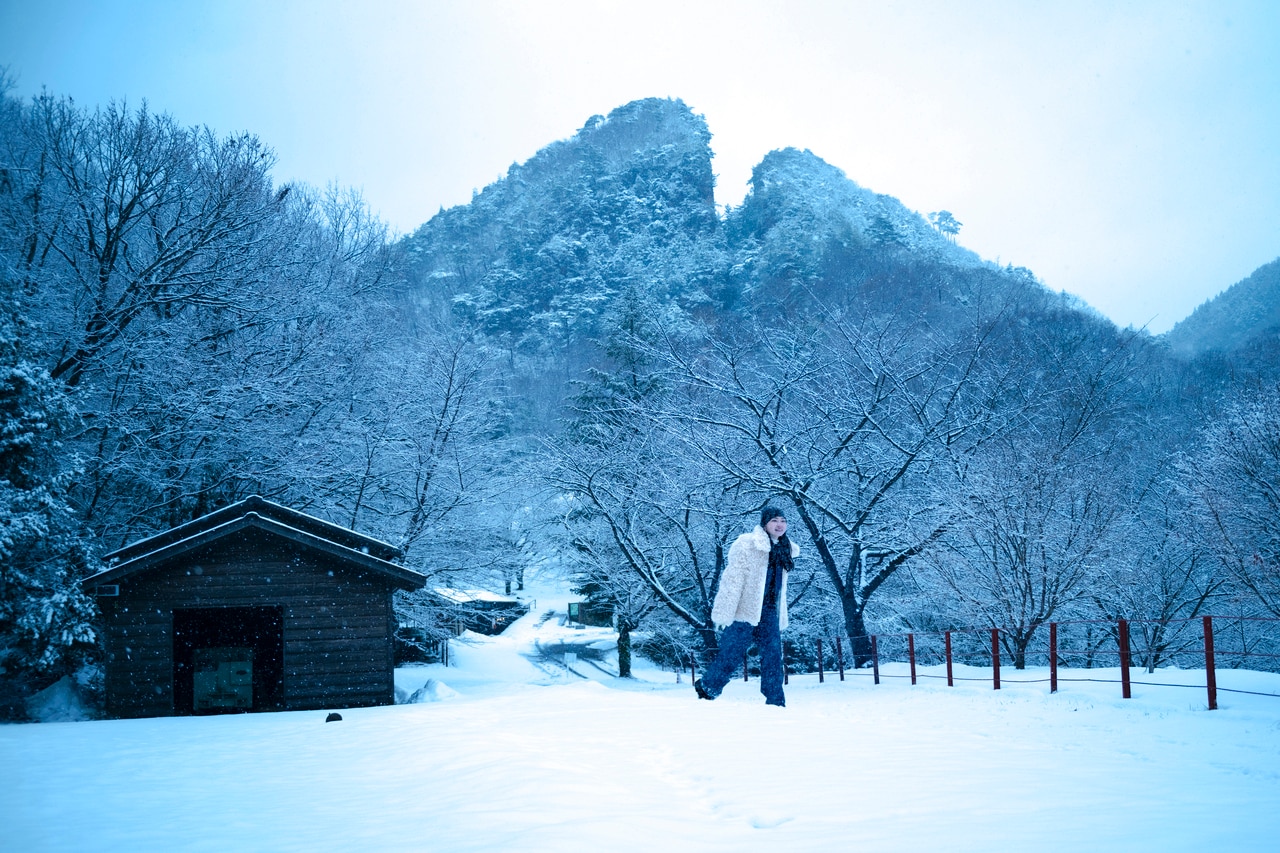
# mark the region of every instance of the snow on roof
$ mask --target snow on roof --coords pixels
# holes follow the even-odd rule
[[[254,514],[269,518],[277,522],[341,544],[347,548],[385,560],[393,559],[401,554],[400,549],[384,541],[254,495],[173,528],[131,543],[103,557],[108,564],[126,562],[148,552],[160,549],[236,518]]]
[[[165,542],[159,537],[152,537],[156,550],[135,552],[121,562],[112,562],[109,567],[81,581],[86,586],[113,582],[229,534],[250,527],[261,528],[310,548],[338,556],[351,563],[390,577],[406,588],[421,588],[426,579],[420,573],[371,554],[366,547],[355,548],[346,543],[334,541],[253,511],[249,511],[214,526],[184,525],[169,532],[171,541]],[[355,540],[347,539],[348,543],[359,544],[362,538],[356,533]],[[182,538],[175,538],[175,532],[190,532]],[[123,549],[116,554],[124,554],[128,549]],[[214,516],[205,516],[205,522]]]
[[[519,604],[518,597],[495,593],[485,590],[471,589],[465,590],[443,587],[435,587],[432,591],[440,597],[457,604],[463,604],[483,602]]]

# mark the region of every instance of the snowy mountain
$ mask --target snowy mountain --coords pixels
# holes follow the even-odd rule
[[[438,301],[495,336],[514,336],[527,349],[555,346],[593,334],[608,303],[637,277],[661,299],[688,300],[699,285],[684,259],[690,246],[717,232],[709,142],[705,121],[678,100],[646,99],[591,118],[573,138],[552,143],[475,196],[470,204],[442,211],[404,241],[423,298]]]
[[[526,352],[573,351],[579,341],[600,337],[611,306],[630,288],[640,288],[653,303],[703,317],[749,311],[762,296],[788,303],[810,292],[824,298],[866,294],[866,283],[912,269],[914,279],[1000,271],[954,241],[958,223],[947,234],[893,197],[867,190],[813,153],[790,148],[769,153],[754,170],[749,193],[739,207],[716,213],[710,137],[705,120],[679,100],[645,99],[592,118],[571,139],[554,142],[479,193],[468,204],[442,211],[403,242],[421,298],[440,305]],[[1009,281],[1048,295],[1025,270]],[[920,273],[921,266],[943,271]]]

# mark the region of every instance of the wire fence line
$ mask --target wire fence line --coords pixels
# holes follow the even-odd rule
[[[1064,620],[1020,629],[972,627],[851,637],[815,638],[805,644],[784,644],[784,673],[817,672],[820,684],[831,676],[843,681],[847,675],[872,678],[879,685],[881,678],[946,680],[950,687],[957,682],[990,681],[996,691],[1004,684],[1048,683],[1054,693],[1061,683],[1120,683],[1123,698],[1132,698],[1132,685],[1206,690],[1209,710],[1217,709],[1217,693],[1224,692],[1280,698],[1280,694],[1217,686],[1217,669],[1250,669],[1280,672],[1280,618],[1234,616],[1169,619]],[[1152,676],[1160,666],[1205,671],[1205,684],[1183,684],[1134,678],[1134,670]],[[991,675],[976,676],[956,674],[956,664],[990,669]],[[883,662],[908,663],[909,673],[881,673]],[[1078,675],[1102,667],[1119,669],[1119,678]],[[1027,666],[1048,666],[1048,677],[1026,677]],[[751,670],[748,656],[744,655],[743,679],[749,679]],[[945,675],[919,670],[945,666]],[[696,679],[696,662],[689,662]],[[1002,670],[1014,675],[1002,679]]]

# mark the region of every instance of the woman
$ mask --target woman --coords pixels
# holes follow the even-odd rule
[[[780,631],[787,627],[786,580],[800,549],[786,537],[787,522],[781,510],[767,505],[762,511],[759,526],[737,538],[730,548],[727,566],[722,576],[712,609],[712,619],[717,629],[723,629],[718,655],[694,686],[700,699],[714,700],[731,678],[753,640],[758,645],[761,661],[761,691],[770,705],[784,706],[782,648]]]

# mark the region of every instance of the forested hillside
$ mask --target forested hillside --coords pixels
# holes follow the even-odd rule
[[[985,624],[1003,628],[1015,662],[1045,623],[1071,616],[1151,616],[1158,648],[1176,649],[1188,617],[1218,608],[1280,615],[1280,531],[1273,484],[1280,478],[1280,391],[1254,371],[1239,379],[1233,350],[1221,346],[1213,369],[1181,357],[1182,326],[1165,341],[1116,326],[1076,300],[1047,290],[1029,270],[997,267],[964,249],[950,211],[920,214],[863,187],[809,151],[778,150],[763,157],[741,206],[717,210],[708,124],[680,101],[644,99],[592,118],[570,139],[550,144],[462,206],[442,211],[410,236],[395,242],[353,193],[273,183],[271,149],[250,135],[226,137],[120,104],[90,110],[48,94],[24,103],[5,97],[0,118],[0,349],[4,427],[0,440],[1,653],[12,698],[94,660],[93,605],[75,586],[106,550],[256,493],[402,546],[406,563],[442,584],[499,589],[532,560],[562,560],[592,602],[615,612],[623,647],[637,630],[643,653],[666,660],[715,650],[710,610],[728,544],[767,499],[786,507],[803,554],[791,584],[793,637],[844,632],[864,660],[870,631]],[[403,597],[399,612],[429,633],[439,629],[429,601]],[[1263,315],[1276,294],[1259,288]]]
[[[1199,365],[1205,371],[1215,370],[1232,374],[1239,380],[1242,374],[1256,374],[1259,378],[1274,380],[1280,376],[1280,259],[1259,268],[1249,276],[1200,306],[1188,317],[1180,322],[1164,336],[1175,357]]]

